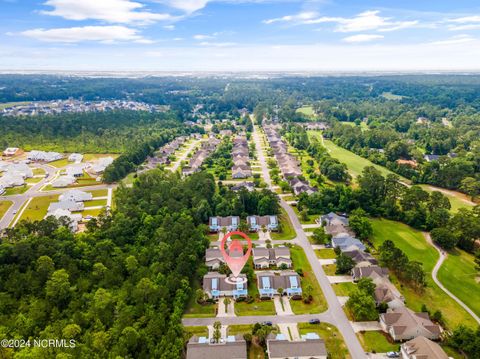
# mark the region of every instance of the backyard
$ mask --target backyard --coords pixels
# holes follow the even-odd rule
[[[331,359],[338,359],[351,358],[348,352],[348,350],[341,334],[335,326],[325,323],[315,324],[303,323],[299,323],[298,327],[300,335],[311,333],[317,333],[325,342],[326,347],[328,352]]]

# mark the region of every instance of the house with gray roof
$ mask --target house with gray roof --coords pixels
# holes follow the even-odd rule
[[[60,195],[59,197],[59,201],[71,201],[80,202],[92,200],[93,197],[92,193],[86,192],[80,190],[74,189],[67,191]]]
[[[352,269],[352,275],[354,282],[356,282],[365,277],[376,277],[374,276],[387,277],[388,275],[388,270],[379,266],[373,265],[369,265],[371,266],[367,266],[361,267],[357,266]]]
[[[326,348],[324,340],[314,333],[309,333],[309,334],[302,336],[302,340],[296,341],[288,341],[285,337],[270,335],[267,341],[267,351],[269,359],[298,359],[302,358],[309,359],[326,359],[328,354]]]
[[[288,270],[286,271],[280,271],[279,275],[269,271],[261,272],[257,272],[257,284],[259,292],[261,297],[266,298],[272,298],[273,296],[278,294],[278,289],[281,288],[283,289],[283,294],[290,296],[299,296],[302,294],[301,281],[300,276],[294,271]]]
[[[56,218],[57,219],[67,218],[69,222],[69,228],[72,232],[76,232],[78,229],[78,224],[81,220],[83,215],[79,214],[73,214],[68,210],[58,208],[53,211],[47,213],[46,217],[52,216]]]
[[[69,162],[73,162],[78,163],[82,162],[83,158],[83,155],[79,153],[73,153],[69,155],[68,160]]]
[[[332,238],[332,246],[335,248],[339,247],[341,251],[347,251],[358,250],[365,251],[366,247],[361,241],[347,233],[340,233],[333,237]]]
[[[346,228],[349,224],[349,221],[347,217],[339,215],[333,212],[330,212],[330,213],[320,216],[320,223],[325,226],[338,225],[342,225]]]
[[[217,272],[208,272],[203,278],[203,291],[207,294],[209,298],[215,299],[219,299],[221,297],[232,297],[236,299],[240,297],[247,297],[248,293],[248,287],[247,278],[245,274],[240,274],[239,278],[243,279],[241,283],[235,283],[228,281],[226,281],[227,277],[225,274],[221,274]],[[234,278],[231,274],[229,278]]]
[[[0,184],[0,195],[2,195],[6,190],[4,186]]]
[[[258,216],[254,215],[256,216],[248,216],[247,218],[247,222],[249,229],[249,231],[253,232],[257,232],[263,228],[265,228],[270,231],[274,231],[278,230],[278,217],[275,215]]]
[[[405,306],[393,309],[388,309],[387,312],[380,315],[380,324],[383,330],[391,335],[394,341],[401,341],[410,340],[420,336],[423,336],[429,339],[435,340],[439,338],[442,331],[441,327],[430,320],[428,313],[422,312],[414,312]]]
[[[64,188],[69,186],[75,183],[76,181],[75,177],[66,175],[65,176],[61,176],[56,179],[51,183],[52,187],[59,188]]]
[[[212,359],[217,358],[240,359],[247,359],[247,347],[246,342],[240,334],[235,335],[237,336],[228,336],[225,341],[218,343],[212,343],[205,337],[201,337],[193,336],[189,341],[187,345],[186,359]]]
[[[225,263],[225,261],[220,249],[216,248],[207,248],[205,254],[205,263],[207,267],[211,270],[217,270],[221,265]]]
[[[63,158],[64,156],[61,154],[57,152],[49,152],[34,150],[32,150],[32,151],[28,153],[27,158],[28,160],[40,162],[52,162]]]
[[[283,246],[278,247],[269,248],[261,247],[256,247],[252,249],[253,262],[256,269],[265,269],[271,266],[276,266],[278,267],[285,266],[289,269],[292,265],[292,261],[290,255],[290,248]]]
[[[50,203],[48,210],[49,213],[52,213],[58,209],[67,210],[72,212],[83,211],[84,207],[84,203],[82,202],[77,202],[70,200],[64,200],[66,201],[54,202]]]

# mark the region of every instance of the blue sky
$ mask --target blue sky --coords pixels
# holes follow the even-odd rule
[[[472,0],[447,1],[443,0],[383,0],[217,0],[0,0],[0,70],[121,70],[154,71],[242,71],[255,70],[270,71],[437,70],[480,70],[480,3]]]

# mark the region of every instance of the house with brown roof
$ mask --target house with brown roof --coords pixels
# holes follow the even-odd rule
[[[186,359],[209,359],[218,358],[241,359],[247,359],[247,347],[246,342],[241,334],[234,336],[230,336],[220,343],[211,343],[207,338],[194,336],[188,341],[187,348]]]
[[[270,231],[274,231],[278,230],[278,217],[275,215],[258,216],[254,215],[256,216],[248,216],[247,218],[247,222],[249,229],[249,231],[253,232],[257,232],[263,228],[265,228]]]
[[[217,216],[213,217],[209,217],[209,228],[211,232],[218,232],[222,230],[224,228],[226,228],[228,232],[237,230],[240,224],[240,217],[238,216],[230,216],[224,217]]]
[[[430,320],[428,313],[420,312],[416,313],[406,307],[400,307],[393,309],[388,309],[387,312],[380,315],[380,324],[383,330],[391,335],[395,341],[406,341],[421,336],[434,340],[439,338],[441,333],[441,327]]]
[[[239,278],[243,279],[241,283],[233,283],[233,281],[226,281],[227,277],[225,274],[221,274],[217,272],[208,272],[203,278],[203,291],[207,294],[209,298],[215,299],[219,299],[221,297],[232,297],[235,299],[241,297],[247,297],[248,293],[247,278],[245,274],[240,274]],[[231,274],[229,278],[233,278]]]
[[[366,264],[371,265],[377,265],[378,261],[370,254],[357,249],[351,249],[353,250],[349,250],[343,251],[343,254],[353,259],[356,264],[361,266],[365,266]]]
[[[418,336],[418,337],[407,342],[401,345],[401,359],[447,359],[449,358],[440,345],[422,336]]]
[[[282,246],[280,247],[269,248],[261,247],[257,247],[252,249],[252,254],[254,265],[256,269],[266,269],[271,266],[275,266],[280,267],[284,265],[288,268],[292,267],[292,263],[290,255],[290,248]]]
[[[387,277],[388,275],[388,270],[385,268],[380,267],[375,265],[370,265],[372,266],[357,267],[359,266],[353,268],[352,271],[352,275],[354,282],[358,282],[361,278],[368,277],[372,278],[379,277]]]
[[[377,306],[382,303],[386,303],[390,309],[393,309],[405,306],[404,305],[405,299],[398,290],[388,278],[383,277],[379,277],[372,280],[376,284],[376,288],[374,294],[374,298]]]
[[[221,265],[225,263],[225,261],[222,254],[220,249],[216,248],[207,248],[205,252],[205,263],[207,267],[211,270],[217,270]]]
[[[270,359],[325,359],[327,358],[327,352],[324,340],[314,333],[309,333],[309,334],[302,336],[302,340],[296,341],[289,341],[281,335],[273,336],[271,334],[267,340],[267,352]]]
[[[299,296],[302,294],[301,281],[300,277],[295,271],[287,270],[285,271],[281,271],[278,275],[270,271],[261,272],[257,273],[257,284],[259,291],[261,297],[266,298],[272,298],[273,296],[278,294],[278,289],[281,288],[283,289],[283,294],[290,296]]]

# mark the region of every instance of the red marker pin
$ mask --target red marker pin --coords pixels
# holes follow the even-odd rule
[[[226,263],[232,272],[234,277],[238,277],[246,263],[251,253],[252,247],[252,243],[249,237],[245,233],[238,231],[234,231],[226,234],[223,238],[221,242],[221,246],[220,250]],[[233,240],[228,247],[228,254],[225,248],[225,244],[228,238],[233,235],[239,235],[245,239],[248,244],[248,248],[245,254],[243,254],[243,247],[241,241],[237,239]]]

